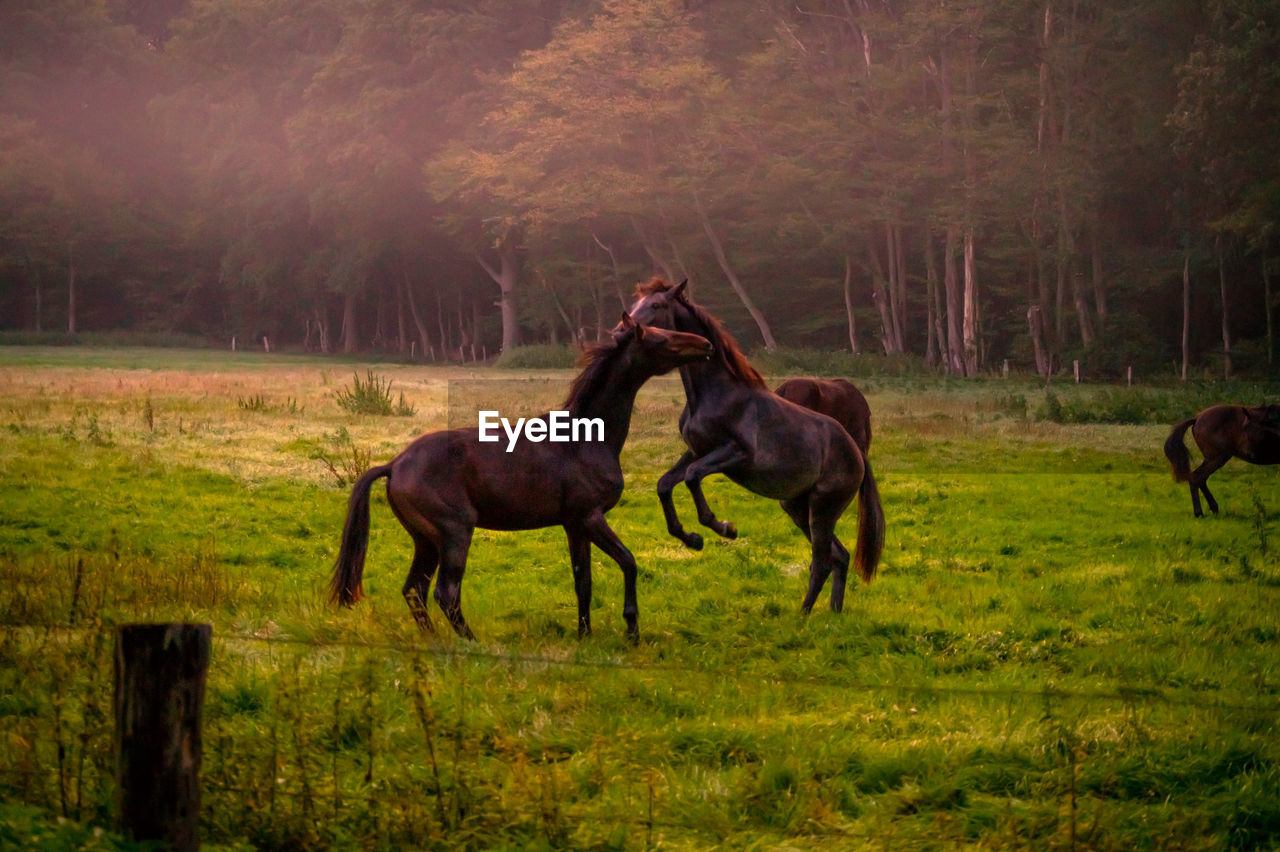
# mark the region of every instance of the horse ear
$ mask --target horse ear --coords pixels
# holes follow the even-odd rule
[[[688,279],[684,278],[671,292],[674,297],[682,299],[684,298],[683,294],[687,287],[688,283]]]
[[[624,329],[629,329],[637,324],[636,323],[630,314],[630,313],[624,310],[621,315],[621,324]]]

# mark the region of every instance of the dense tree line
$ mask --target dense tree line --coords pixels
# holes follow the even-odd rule
[[[258,339],[328,351],[494,352],[530,342],[592,338],[614,322],[633,282],[654,273],[686,278],[749,346],[817,347],[918,356],[954,374],[974,374],[1004,359],[1043,372],[1082,357],[1098,368],[1269,370],[1280,201],[1280,7],[1267,0],[484,0],[464,3],[393,0],[10,0],[0,6],[0,328],[42,331],[125,329]]]

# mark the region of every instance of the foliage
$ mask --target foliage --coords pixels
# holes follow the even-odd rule
[[[0,322],[8,329],[112,329],[260,340],[324,351],[497,349],[494,333],[541,341],[597,312],[653,269],[724,292],[716,311],[770,327],[784,345],[825,350],[847,345],[841,274],[848,269],[850,312],[863,343],[882,338],[896,355],[926,353],[931,308],[945,337],[964,318],[958,290],[965,234],[973,251],[973,358],[1029,354],[1027,307],[1039,305],[1058,365],[1082,353],[1105,368],[1174,351],[1181,339],[1181,261],[1191,255],[1191,355],[1202,360],[1222,332],[1213,238],[1224,234],[1232,336],[1243,341],[1266,334],[1261,271],[1279,250],[1280,182],[1274,159],[1279,71],[1276,11],[1264,0],[965,4],[805,2],[752,4],[650,0],[481,2],[443,7],[378,0],[230,0],[224,3],[14,2],[0,9],[0,237]],[[485,268],[500,248],[516,280],[499,313]],[[538,276],[545,270],[577,270],[557,280],[553,307]],[[1139,339],[1116,331],[1142,324],[1150,334]]]
[[[1043,396],[1043,404],[1036,409],[1038,419],[1061,423],[1163,424],[1172,425],[1215,403],[1237,399],[1223,386],[1197,385],[1178,390],[1157,390],[1141,387],[1108,387],[1074,391],[1046,389]],[[1237,398],[1251,402],[1261,396],[1257,387],[1250,388]],[[1234,386],[1243,391],[1245,386]]]
[[[334,396],[339,406],[350,413],[408,417],[414,414],[414,408],[406,402],[403,391],[397,401],[392,398],[391,391],[392,381],[377,375],[370,369],[362,381],[358,373],[353,375],[352,386],[338,390]]]

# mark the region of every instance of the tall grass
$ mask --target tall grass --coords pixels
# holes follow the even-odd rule
[[[873,584],[853,591],[843,614],[797,612],[807,578],[808,544],[776,505],[714,476],[707,498],[742,534],[692,553],[667,536],[653,485],[681,449],[673,425],[681,404],[679,384],[659,381],[642,391],[624,460],[628,488],[609,521],[640,562],[640,644],[632,648],[623,634],[621,572],[595,553],[594,637],[574,639],[576,611],[563,531],[476,532],[462,595],[478,643],[416,632],[400,593],[413,548],[376,489],[364,600],[349,612],[330,609],[323,598],[348,499],[338,471],[391,455],[419,431],[445,424],[448,402],[519,401],[510,373],[486,373],[450,395],[454,371],[398,370],[395,381],[424,419],[355,417],[339,407],[324,366],[238,370],[211,363],[207,371],[134,373],[107,368],[0,371],[0,685],[0,840],[42,849],[111,847],[112,785],[109,688],[112,627],[133,620],[211,621],[215,644],[206,700],[203,831],[206,847],[281,849],[502,848],[1268,848],[1280,841],[1280,746],[1276,745],[1275,645],[1280,635],[1280,565],[1268,540],[1278,494],[1267,471],[1233,463],[1214,477],[1223,515],[1195,523],[1159,452],[1167,424],[1061,424],[1036,415],[1044,389],[1010,381],[959,385],[917,376],[877,381],[870,397],[876,430],[872,453],[889,527],[884,566]],[[681,490],[676,503],[687,525],[696,522]],[[1098,389],[1057,390],[1066,404]],[[854,540],[851,515],[839,535]]]

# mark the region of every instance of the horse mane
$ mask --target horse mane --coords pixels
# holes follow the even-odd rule
[[[619,339],[590,344],[583,349],[577,361],[583,368],[581,372],[572,380],[568,394],[563,404],[564,409],[572,411],[583,405],[597,394],[600,388],[604,384],[613,360],[624,348],[630,336],[624,336]]]
[[[717,357],[732,375],[750,387],[763,388],[767,386],[763,377],[751,364],[730,332],[725,329],[720,321],[699,305],[685,298],[681,293],[680,300],[704,327],[701,334],[711,342]],[[673,289],[674,285],[659,276],[655,276],[647,281],[638,283],[635,292],[637,298]]]

